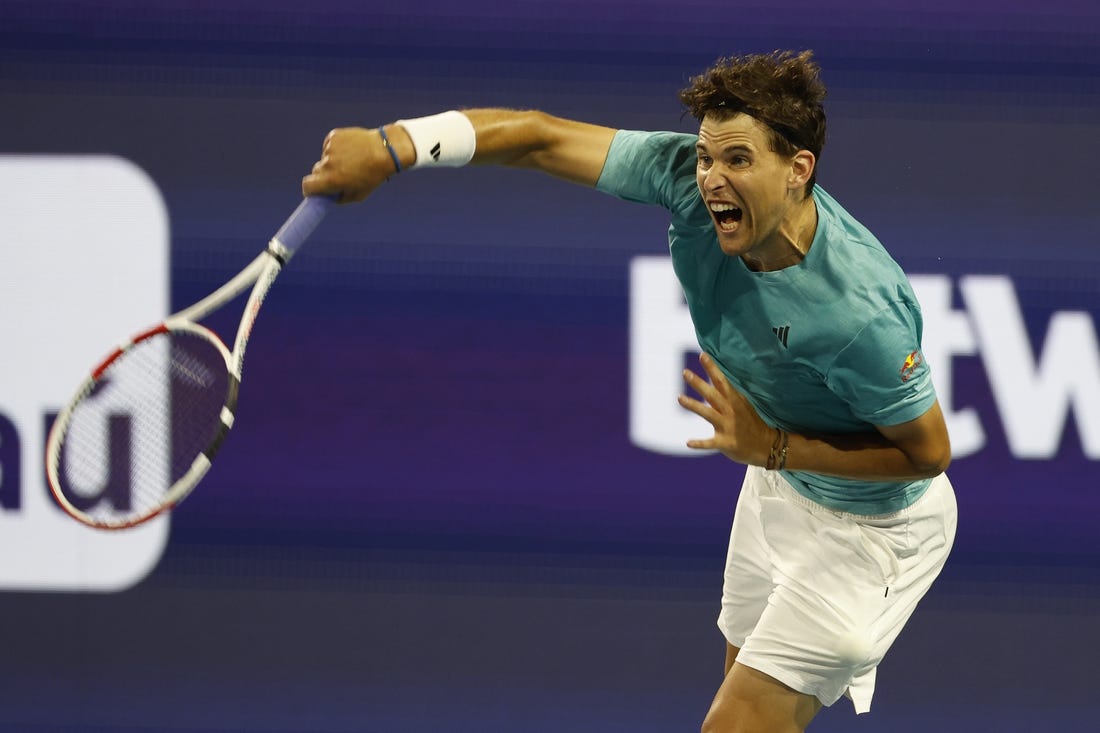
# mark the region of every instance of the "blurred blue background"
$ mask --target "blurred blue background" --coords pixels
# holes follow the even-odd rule
[[[169,545],[151,576],[118,594],[7,592],[0,596],[0,729],[15,731],[695,731],[720,680],[724,645],[715,625],[728,527],[743,469],[719,457],[688,458],[647,452],[628,439],[630,259],[666,252],[664,215],[524,171],[468,169],[401,175],[365,204],[336,211],[275,286],[250,345],[238,422],[208,480],[172,517]],[[674,97],[689,77],[725,54],[812,47],[824,69],[830,130],[818,181],[876,233],[911,275],[947,278],[953,312],[966,317],[972,343],[932,368],[951,378],[953,408],[979,420],[983,439],[951,466],[962,515],[954,559],[880,669],[873,713],[856,719],[847,700],[820,715],[817,731],[1096,731],[1100,595],[1100,366],[1093,323],[1100,312],[1097,212],[1100,114],[1100,6],[1084,2],[885,3],[876,0],[658,3],[653,0],[389,5],[367,2],[13,2],[0,7],[0,153],[112,153],[137,163],[161,188],[171,222],[172,306],[188,305],[246,264],[300,199],[299,185],[329,129],[476,106],[531,107],[616,127],[693,130]],[[961,285],[977,275],[1012,284],[1026,338],[982,311]],[[1049,450],[1026,448],[1030,424],[1051,436]],[[1055,430],[1025,411],[1046,406]],[[1085,327],[1053,328],[1069,312]]]

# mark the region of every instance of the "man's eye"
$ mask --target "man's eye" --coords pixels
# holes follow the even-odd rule
[[[698,164],[704,167],[708,167],[712,164],[712,160],[709,156],[700,154],[698,157]]]
[[[744,166],[750,163],[748,157],[739,155],[735,156],[731,159],[731,163],[735,166]]]

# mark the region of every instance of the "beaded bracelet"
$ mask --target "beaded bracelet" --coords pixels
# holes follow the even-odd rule
[[[771,447],[767,461],[765,466],[766,470],[775,470],[777,455],[782,437],[782,431],[777,428],[776,437]]]
[[[781,471],[785,469],[787,460],[789,444],[789,434],[785,431],[781,430],[782,438],[782,445],[779,454],[778,466],[775,469]]]
[[[789,434],[785,431],[777,428],[777,434],[772,446],[765,466],[766,470],[784,470],[787,459],[789,444]]]

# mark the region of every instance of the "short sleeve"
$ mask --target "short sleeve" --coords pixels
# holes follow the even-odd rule
[[[856,417],[874,425],[896,425],[918,418],[931,408],[936,399],[930,371],[920,347],[922,321],[917,306],[904,302],[894,302],[868,322],[851,342],[836,356],[825,378],[831,391],[846,402]]]
[[[661,206],[675,213],[695,205],[699,200],[694,177],[696,136],[681,133],[620,130],[615,135],[602,172],[596,184],[598,190],[628,201]]]

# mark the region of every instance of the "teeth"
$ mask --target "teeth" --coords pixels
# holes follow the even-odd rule
[[[738,210],[740,208],[732,204],[722,203],[711,203],[710,206],[711,210],[717,213],[727,212],[732,211]]]

